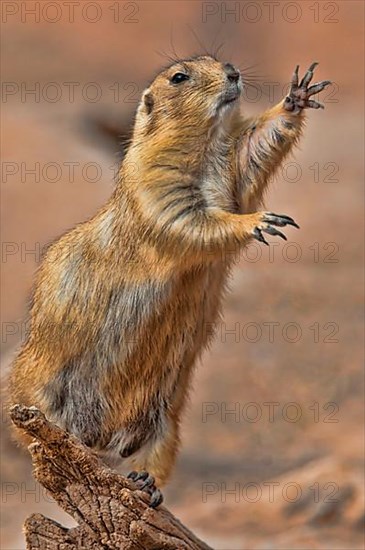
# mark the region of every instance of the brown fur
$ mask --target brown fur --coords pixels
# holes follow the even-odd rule
[[[194,365],[211,338],[208,328],[217,321],[227,278],[232,264],[232,248],[242,248],[252,237],[254,228],[263,224],[263,212],[258,211],[268,182],[299,137],[305,116],[284,110],[284,101],[255,120],[244,119],[239,113],[237,101],[217,109],[218,103],[230,90],[222,63],[210,57],[199,57],[177,63],[160,73],[143,96],[137,112],[133,138],[121,168],[116,190],[106,205],[90,220],[79,225],[51,246],[38,272],[31,316],[30,334],[13,365],[10,380],[12,402],[39,407],[47,416],[78,436],[108,459],[129,455],[134,468],[147,469],[162,484],[169,477],[179,445],[179,422],[187,397]],[[190,80],[174,86],[169,79],[178,71],[190,73]]]

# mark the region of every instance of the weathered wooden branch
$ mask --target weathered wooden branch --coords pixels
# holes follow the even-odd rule
[[[40,514],[33,514],[25,521],[25,535],[28,550],[89,550],[93,549],[116,550],[211,550],[209,546],[202,542],[163,506],[154,510],[148,506],[148,496],[137,488],[134,482],[118,474],[103,464],[99,458],[74,437],[47,420],[37,408],[15,405],[10,412],[13,423],[33,437],[34,441],[29,447],[33,462],[35,478],[41,483],[61,508],[74,518],[77,523],[76,527],[68,529]]]

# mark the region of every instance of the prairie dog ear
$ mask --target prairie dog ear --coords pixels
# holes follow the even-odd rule
[[[154,99],[152,94],[150,90],[146,90],[143,95],[143,103],[145,107],[146,111],[148,115],[152,112],[154,104]]]

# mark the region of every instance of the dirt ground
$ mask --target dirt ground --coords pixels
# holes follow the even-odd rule
[[[270,249],[254,244],[245,252],[235,270],[216,341],[197,370],[191,402],[183,423],[183,445],[173,479],[165,492],[166,504],[184,523],[215,548],[224,550],[323,549],[353,550],[363,548],[364,499],[363,482],[363,170],[364,152],[363,119],[364,4],[360,1],[312,2],[154,2],[76,2],[72,13],[68,2],[2,2],[2,106],[1,122],[2,154],[2,374],[6,371],[24,334],[27,299],[44,246],[69,228],[93,214],[112,192],[113,175],[123,151],[113,134],[127,135],[141,91],[167,61],[165,54],[185,56],[222,45],[219,56],[240,66],[244,75],[255,71],[256,85],[245,90],[243,108],[251,116],[280,101],[296,63],[303,72],[312,61],[320,61],[316,78],[333,80],[333,85],[322,97],[326,110],[308,112],[306,131],[297,150],[277,175],[265,202],[269,209],[295,217],[302,229],[287,231],[288,243],[274,242]],[[29,457],[10,441],[3,413],[2,432],[2,550],[24,549],[21,525],[30,512],[41,512],[67,524],[71,523],[32,480]]]

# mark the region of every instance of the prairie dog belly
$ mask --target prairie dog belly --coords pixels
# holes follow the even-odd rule
[[[175,287],[172,294],[175,298],[167,303],[161,311],[159,319],[152,334],[144,334],[141,338],[141,342],[159,340],[161,348],[155,348],[154,366],[161,371],[160,385],[154,390],[155,399],[138,416],[138,420],[126,424],[121,428],[114,430],[111,439],[103,450],[103,454],[113,465],[134,455],[141,461],[143,456],[149,454],[156,441],[163,438],[171,428],[170,410],[176,407],[176,394],[181,391],[182,380],[185,385],[185,392],[189,391],[186,385],[190,380],[195,361],[213,335],[215,322],[219,313],[220,304],[228,269],[226,265],[217,264],[189,273],[179,281],[179,293]],[[148,380],[139,380],[139,388],[147,382],[146,389],[151,395],[151,386]],[[164,331],[174,326],[174,340],[169,332]],[[161,357],[165,357],[165,361],[161,364]],[[166,336],[163,340],[161,332]],[[166,350],[165,356],[162,347]]]
[[[79,353],[70,355],[42,389],[42,407],[50,418],[69,431],[74,433],[90,446],[100,450],[104,449],[108,455],[121,455],[127,457],[155,438],[162,437],[168,428],[171,407],[182,379],[189,380],[195,362],[212,334],[212,327],[218,313],[227,270],[226,264],[216,262],[208,266],[195,268],[163,284],[150,282],[134,287],[130,285],[109,288],[103,294],[107,300],[99,305],[99,311],[105,311],[99,326],[89,320],[79,332],[69,332],[66,344],[70,350],[78,349]],[[80,332],[84,342],[76,342]]]

